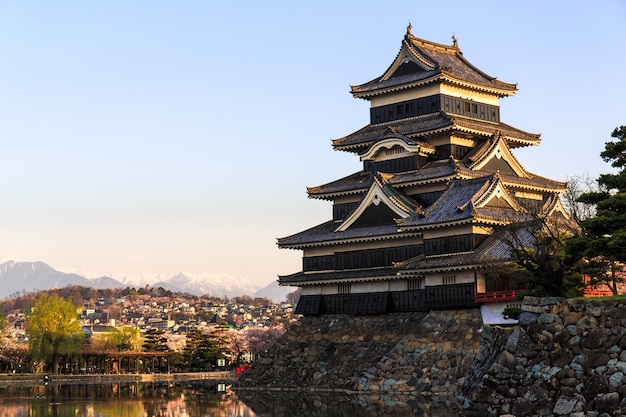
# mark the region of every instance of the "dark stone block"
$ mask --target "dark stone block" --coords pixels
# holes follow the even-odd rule
[[[550,398],[545,398],[539,400],[532,405],[532,410],[535,415],[544,416],[551,415],[554,407],[554,403]]]
[[[562,351],[555,351],[550,354],[550,357],[552,366],[559,367],[561,368],[568,364],[570,364],[575,355],[570,352]]]
[[[561,395],[566,396],[573,396],[578,393],[577,392],[575,388],[576,387],[566,386],[562,386],[560,392]]]
[[[524,326],[528,326],[537,323],[538,317],[539,315],[535,313],[529,312],[522,312],[519,317],[518,322],[519,325]]]
[[[407,385],[413,387],[418,385],[419,381],[418,379],[413,377],[414,378],[410,378],[407,382]]]
[[[581,347],[592,349],[596,349],[604,345],[611,337],[611,333],[610,329],[597,327],[591,330],[582,338],[581,343]]]
[[[586,305],[586,301],[582,299],[578,299],[574,300],[568,300],[568,304],[571,310],[575,312],[579,312],[584,310]]]
[[[535,402],[541,400],[539,399],[544,399],[549,398],[549,392],[544,388],[538,385],[531,385],[523,391],[523,398],[528,400],[534,403]]]
[[[513,405],[512,410],[512,414],[518,417],[529,417],[533,415],[532,402],[528,400],[523,398],[519,398]]]
[[[592,353],[587,360],[583,365],[584,368],[595,368],[599,366],[603,366],[607,364],[610,359],[609,355],[605,353]]]
[[[514,370],[517,364],[517,358],[511,353],[507,351],[503,351],[498,358],[497,363],[498,363],[507,368],[510,370]]]
[[[491,388],[484,386],[479,386],[473,391],[472,396],[472,400],[477,403],[487,403],[489,400],[491,396],[494,391],[493,388]]]
[[[581,393],[587,401],[589,401],[596,397],[597,394],[603,393],[607,393],[609,390],[609,384],[607,378],[603,375],[593,374],[584,381],[583,389]]]
[[[594,409],[598,411],[612,412],[618,409],[620,401],[620,395],[616,392],[611,392],[599,397],[594,400]]]
[[[568,342],[571,337],[568,331],[564,330],[562,330],[554,334],[554,342],[562,344]]]
[[[542,324],[536,323],[538,324],[534,324],[528,327],[527,332],[532,338],[538,334],[539,334],[545,330],[545,326]]]
[[[579,380],[577,378],[573,377],[569,377],[561,379],[560,384],[563,386],[571,387],[575,387],[579,382]]]

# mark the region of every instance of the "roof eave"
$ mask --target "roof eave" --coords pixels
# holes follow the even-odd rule
[[[397,233],[374,236],[360,237],[330,240],[312,242],[308,242],[288,244],[281,244],[279,240],[277,244],[280,249],[292,249],[301,250],[309,248],[326,246],[341,245],[353,243],[357,243],[388,240],[397,239],[402,239],[421,236],[421,233],[413,232],[415,233],[406,233]]]
[[[380,95],[404,90],[417,87],[420,87],[427,84],[440,81],[441,74],[437,74],[431,77],[406,83],[382,88],[374,88],[370,90],[366,91],[357,91],[360,86],[355,86],[351,87],[351,93],[354,98],[359,98],[369,100],[373,97]]]

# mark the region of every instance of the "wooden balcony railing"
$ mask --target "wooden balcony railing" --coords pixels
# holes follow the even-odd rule
[[[480,293],[476,293],[476,298],[475,296],[476,303],[498,302],[505,301],[516,301],[517,297],[521,290],[508,290],[504,291],[497,291]]]
[[[613,292],[611,290],[607,289],[585,288],[584,291],[584,297],[598,297],[609,296],[613,296]]]

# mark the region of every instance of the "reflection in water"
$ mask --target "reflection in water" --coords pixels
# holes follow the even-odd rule
[[[24,385],[0,386],[0,417],[71,417],[206,417],[228,417],[232,416],[245,417],[255,417],[254,413],[231,392],[218,394],[213,383],[206,381],[189,381],[182,383],[155,382],[151,383],[102,383],[66,384],[60,383],[43,386]]]
[[[240,391],[237,396],[252,409],[257,417],[289,417],[293,416],[316,417],[342,417],[346,416],[385,417],[409,416],[420,417],[447,417],[458,416],[458,411],[444,401],[440,401],[428,399],[424,397],[413,397],[405,401],[396,401],[375,396],[330,394],[303,392],[278,393],[274,392]]]
[[[186,417],[275,417],[300,416],[320,417],[367,416],[378,417],[391,416],[448,417],[458,413],[447,412],[448,407],[422,399],[413,399],[403,403],[387,401],[377,398],[342,395],[322,395],[314,393],[274,393],[250,391],[217,393],[214,382],[205,381],[160,382],[84,383],[57,383],[46,386],[21,384],[0,385],[0,417]]]

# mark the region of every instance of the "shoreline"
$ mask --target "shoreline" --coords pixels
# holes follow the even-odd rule
[[[171,373],[159,374],[97,374],[71,375],[38,373],[20,374],[0,374],[0,385],[20,383],[28,384],[37,383],[44,383],[44,377],[48,376],[48,383],[83,383],[122,382],[141,382],[164,381],[186,381],[203,380],[230,381],[234,382],[236,379],[234,371],[220,371],[216,372]]]

